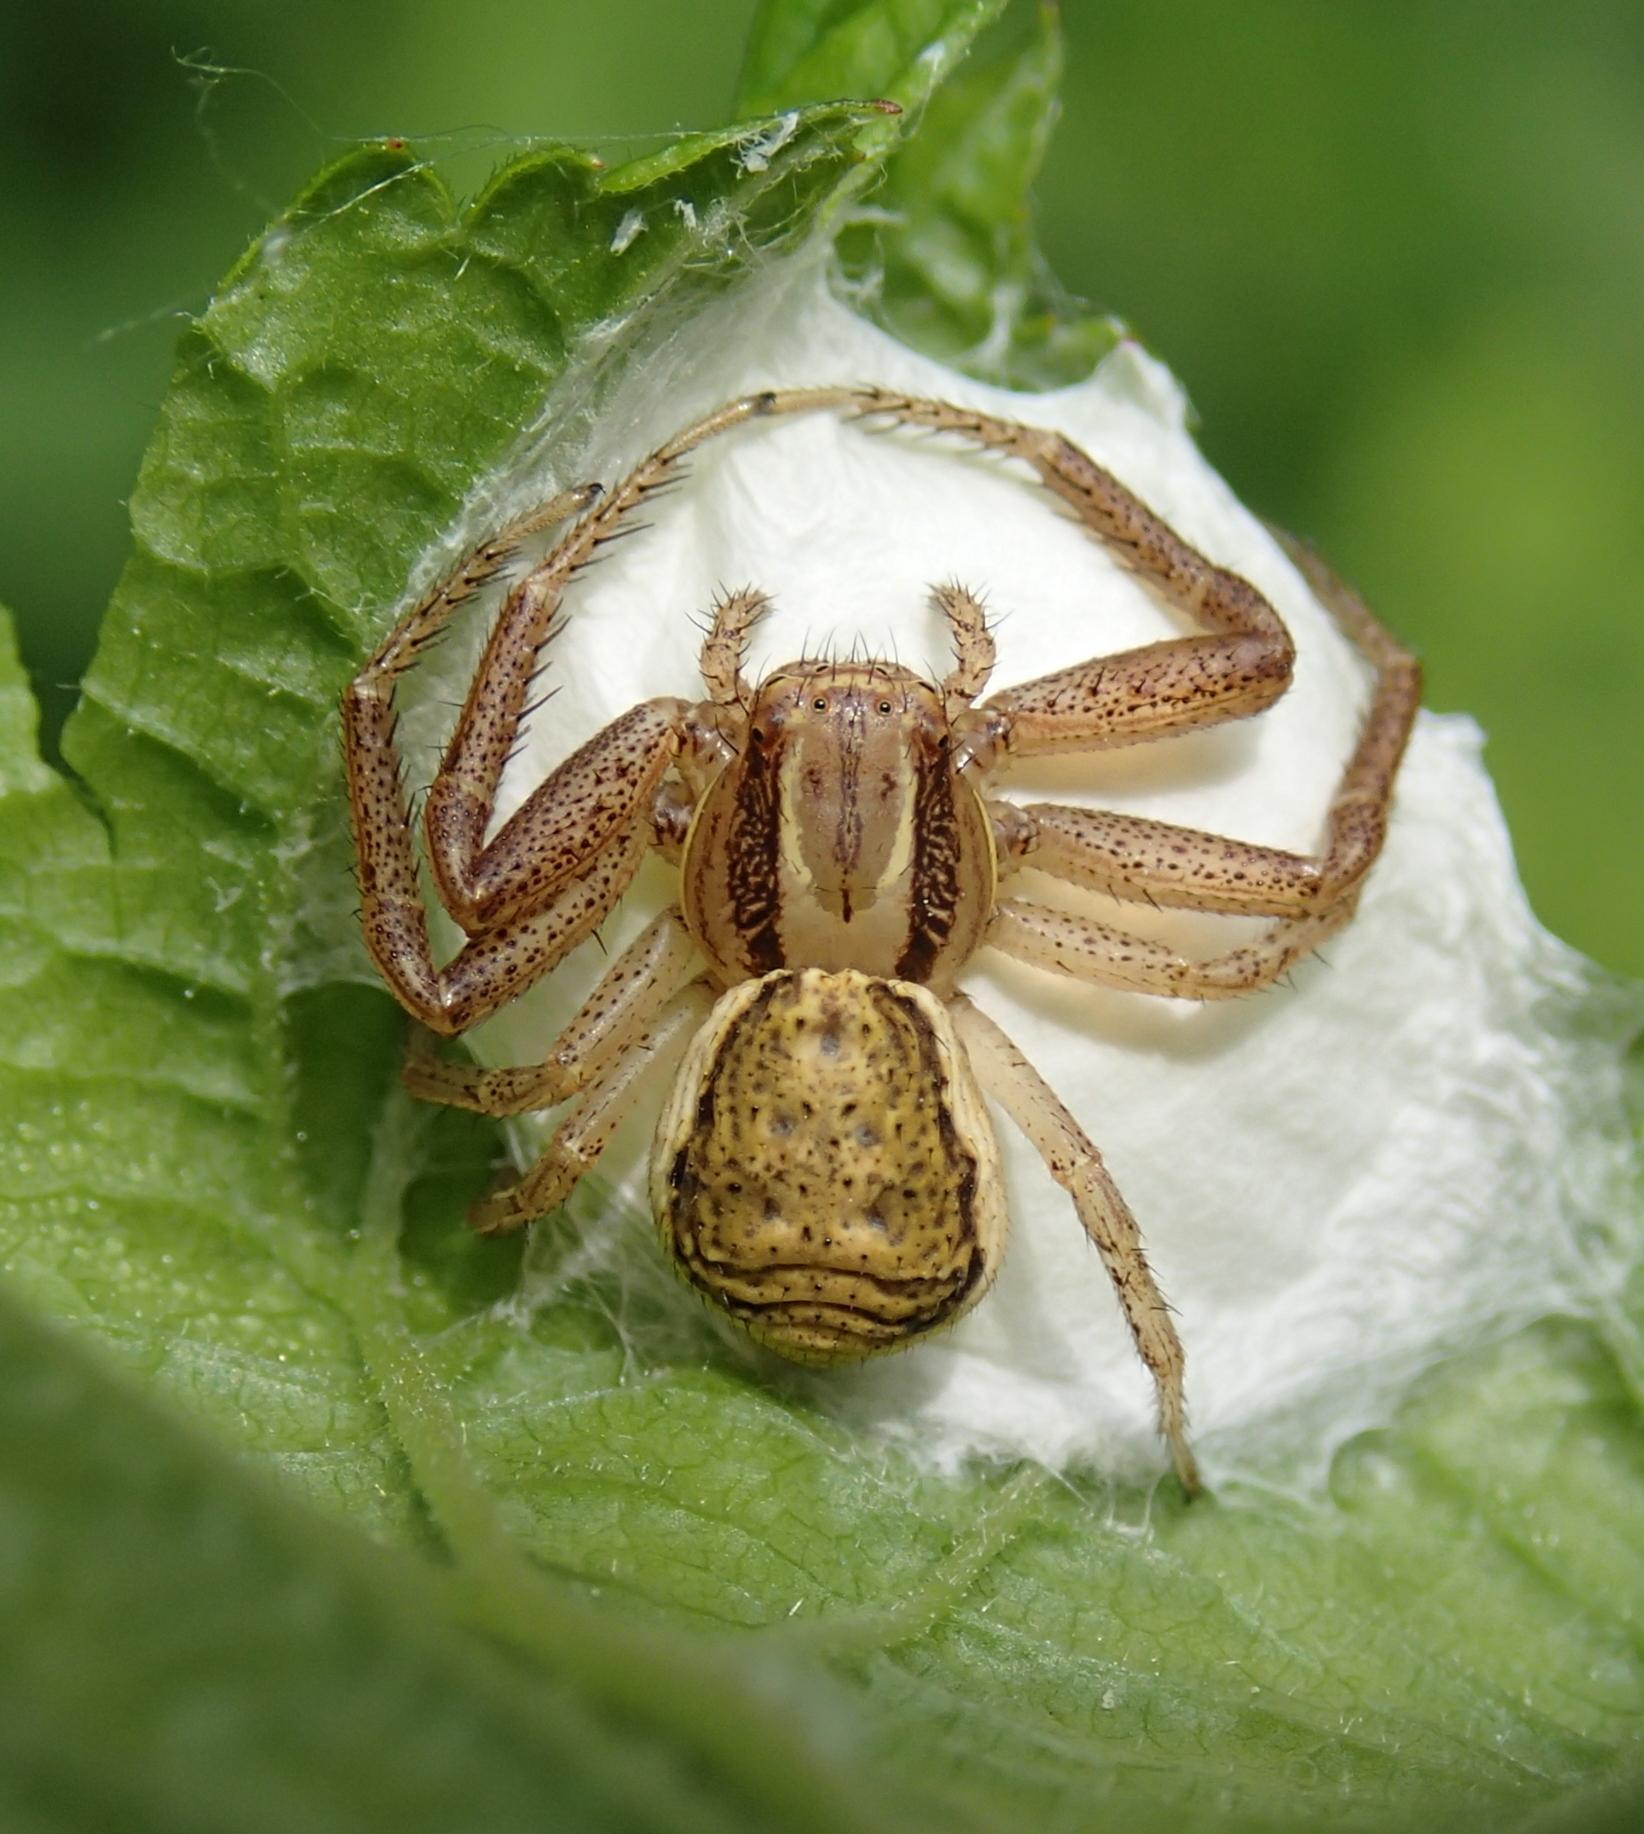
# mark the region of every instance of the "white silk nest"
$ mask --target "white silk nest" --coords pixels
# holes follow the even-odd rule
[[[1243,1476],[1311,1489],[1348,1435],[1384,1420],[1413,1377],[1450,1350],[1554,1311],[1594,1312],[1616,1288],[1627,1256],[1610,1226],[1626,1167],[1618,1039],[1628,1004],[1530,914],[1471,721],[1423,714],[1402,770],[1389,840],[1351,925],[1271,992],[1205,1006],[1083,987],[980,951],[963,984],[1024,1050],[1093,1136],[1136,1214],[1186,1349],[1190,1431],[1210,1483]],[[863,651],[945,671],[949,635],[927,600],[929,584],[955,578],[984,594],[1000,638],[994,688],[1184,628],[1021,472],[945,439],[876,432],[820,414],[756,424],[713,443],[690,462],[688,480],[570,593],[568,626],[552,649],[551,698],[510,771],[500,816],[598,726],[647,696],[697,694],[700,621],[718,591],[751,582],[775,595],[749,656],[752,674],[803,653]],[[1299,646],[1294,688],[1262,717],[1172,741],[1019,767],[1004,792],[1126,810],[1298,850],[1311,850],[1366,699],[1369,676],[1260,521],[1240,505],[1194,447],[1174,379],[1134,343],[1122,343],[1081,385],[1034,397],[982,386],[911,352],[834,300],[820,259],[801,258],[693,320],[627,373],[593,424],[557,409],[539,460],[494,481],[453,546],[551,486],[618,475],[648,448],[727,397],[768,386],[874,381],[1057,428],[1082,445],[1203,551],[1257,583],[1282,612]],[[947,1470],[978,1454],[1140,1477],[1166,1468],[1150,1391],[1100,1263],[1065,1197],[1006,1118],[996,1115],[1014,1228],[994,1290],[948,1334],[858,1368],[794,1377],[823,1406]],[[587,1250],[566,1255],[562,1222],[540,1225],[521,1305],[534,1306],[591,1263],[662,1263],[647,1229],[643,1162],[664,1086],[658,1077],[599,1170],[614,1199]],[[478,1036],[488,1061],[533,1061],[615,955],[670,896],[670,869],[653,860],[603,933]],[[1210,954],[1253,932],[1249,920],[1161,914],[1028,879],[1023,888]],[[703,1317],[698,1300],[678,1283],[680,1313]]]

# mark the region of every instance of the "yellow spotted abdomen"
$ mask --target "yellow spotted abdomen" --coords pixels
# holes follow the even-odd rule
[[[680,1070],[659,1126],[651,1163],[652,1203],[665,1244],[688,1279],[770,1347],[799,1362],[834,1363],[873,1355],[956,1318],[985,1292],[1004,1246],[1005,1214],[990,1121],[945,1010],[924,987],[855,971],[778,970],[722,995]]]

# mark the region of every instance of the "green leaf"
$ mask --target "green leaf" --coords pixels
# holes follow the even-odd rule
[[[909,343],[981,379],[1016,388],[1052,388],[1082,379],[1117,341],[1117,323],[1091,312],[1062,288],[1038,252],[1030,198],[1056,118],[1063,54],[1056,8],[1044,4],[1014,16],[1028,28],[998,35],[934,97],[918,137],[899,151],[875,200],[882,214],[846,237],[841,253],[887,327]]]
[[[867,211],[840,237],[839,254],[858,303],[904,341],[981,379],[1013,387],[1046,388],[1082,379],[1116,341],[1118,327],[1068,295],[1046,266],[1035,242],[1030,194],[1055,124],[1062,63],[1059,12],[1051,0],[1031,6],[770,5],[760,15],[741,88],[744,106],[769,108],[837,93],[882,93],[919,112],[918,130],[895,148]]]
[[[739,1731],[768,1735],[799,1771],[756,1765],[709,1720],[726,1705],[725,1651],[662,1629],[637,1630],[550,1589],[516,1557],[488,1578],[514,1587],[514,1623],[476,1637],[474,1590],[459,1573],[371,1546],[245,1474],[0,1300],[0,1636],[0,1816],[8,1828],[279,1831],[539,1829],[551,1804],[553,1826],[591,1829],[891,1826],[858,1792],[845,1743],[836,1741],[830,1773],[796,1750],[776,1717],[732,1681]],[[522,1660],[520,1615],[555,1641]],[[773,1694],[793,1684],[783,1665],[766,1660],[762,1678]],[[652,1694],[636,1698],[633,1675],[646,1674]]]
[[[753,24],[738,90],[737,112],[747,115],[769,114],[841,95],[883,97],[910,111],[921,110],[986,27],[1001,17],[1010,0],[764,0]]]
[[[507,1827],[549,1812],[567,1827],[1403,1827],[1440,1809],[1453,1827],[1497,1828],[1582,1790],[1612,1805],[1644,1729],[1644,1496],[1637,1302],[1605,1329],[1556,1319],[1437,1371],[1394,1426],[1342,1455],[1328,1502],[1236,1495],[1193,1506],[987,1469],[939,1481],[699,1346],[634,1367],[634,1295],[586,1281],[524,1320],[512,1307],[521,1251],[462,1230],[461,1201],[486,1177],[495,1137],[462,1116],[414,1114],[395,1090],[399,1022],[351,937],[333,717],[340,684],[474,487],[518,455],[557,390],[624,356],[856,189],[996,6],[768,6],[747,85],[772,110],[820,83],[904,102],[905,118],[840,103],[694,138],[612,173],[561,147],[516,160],[463,212],[410,149],[364,148],[325,172],[245,258],[189,333],[133,501],[134,550],[65,745],[79,788],[41,766],[15,657],[0,653],[0,1253],[14,1295],[117,1363],[118,1382],[20,1317],[0,1328],[0,1800],[23,1827]],[[970,171],[908,165],[893,176],[911,223],[985,226],[1028,182],[1051,71],[1043,34],[960,90],[954,119],[1010,122]],[[931,307],[938,327],[976,296],[961,285]],[[920,262],[897,283],[915,312]]]

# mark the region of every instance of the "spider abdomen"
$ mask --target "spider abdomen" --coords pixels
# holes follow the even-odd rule
[[[652,1202],[666,1246],[688,1279],[770,1347],[801,1363],[850,1362],[894,1347],[958,1316],[980,1297],[995,1271],[1005,1235],[1005,1212],[991,1125],[944,1008],[924,987],[855,972],[777,971],[724,994],[692,1046],[662,1116],[651,1161]]]

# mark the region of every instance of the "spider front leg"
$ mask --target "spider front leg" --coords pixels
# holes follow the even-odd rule
[[[952,434],[1023,461],[1117,559],[1207,634],[1169,639],[1057,671],[996,695],[959,723],[970,752],[985,769],[1002,757],[1089,750],[1153,739],[1253,714],[1272,704],[1289,685],[1295,653],[1288,632],[1271,603],[1244,578],[1209,561],[1112,475],[1060,434],[934,401],[866,389],[859,394],[860,411]]]
[[[1019,900],[1001,902],[987,939],[1014,955],[1056,971],[1137,991],[1181,997],[1222,998],[1267,985],[1349,918],[1365,875],[1381,850],[1398,766],[1420,703],[1420,667],[1354,594],[1309,551],[1290,543],[1293,555],[1336,622],[1376,667],[1376,684],[1356,743],[1331,801],[1320,852],[1308,856],[1130,815],[1050,804],[992,805],[1001,859],[1011,868],[1026,865],[1117,898],[1208,912],[1274,917],[1281,920],[1255,943],[1194,963],[1163,947],[1090,919]]]
[[[1059,1098],[1004,1032],[963,994],[949,1002],[954,1023],[982,1089],[1000,1104],[1039,1153],[1053,1179],[1069,1193],[1085,1231],[1101,1257],[1139,1353],[1155,1384],[1160,1432],[1168,1442],[1179,1479],[1190,1497],[1201,1487],[1197,1467],[1187,1441],[1183,1389],[1184,1353],[1166,1304],[1146,1260],[1137,1224],[1092,1142]]]
[[[356,675],[343,697],[343,742],[365,943],[400,1004],[431,1029],[449,1036],[479,1021],[536,980],[597,927],[623,894],[650,842],[649,805],[681,744],[684,701],[645,702],[603,730],[549,776],[488,845],[484,840],[504,765],[518,738],[530,685],[563,588],[667,469],[654,455],[601,503],[597,485],[569,492],[505,528],[407,613]],[[426,818],[430,862],[439,896],[472,940],[443,968],[433,960],[396,735],[395,689],[457,609],[500,569],[522,536],[598,501],[595,508],[507,593],[429,796]]]
[[[511,522],[406,614],[352,681],[343,698],[343,741],[365,940],[379,970],[402,1006],[437,1033],[452,1035],[485,1018],[553,967],[607,915],[627,887],[650,840],[666,847],[679,835],[677,818],[646,835],[647,809],[685,739],[686,703],[669,699],[644,703],[606,728],[548,778],[489,843],[485,841],[504,767],[516,744],[538,658],[565,588],[605,543],[634,531],[622,520],[677,478],[679,463],[705,441],[742,423],[784,410],[769,391],[731,402],[654,449],[608,494],[586,484]],[[507,594],[428,797],[424,816],[430,865],[441,902],[472,939],[443,969],[432,960],[395,730],[394,689],[459,607],[501,569],[521,539],[580,510],[589,511]],[[816,390],[804,399],[807,408],[840,404],[850,391]]]

